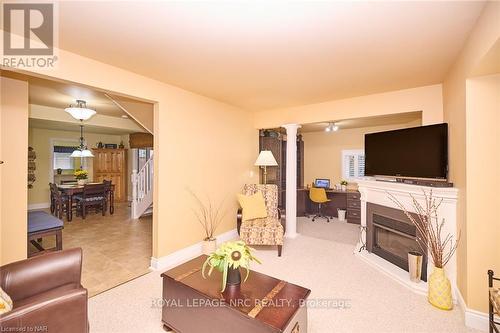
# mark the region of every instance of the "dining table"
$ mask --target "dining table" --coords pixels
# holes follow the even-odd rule
[[[84,185],[74,184],[60,184],[56,186],[67,198],[67,206],[66,213],[67,221],[72,221],[73,214],[72,210],[73,204],[73,196],[83,193]],[[115,187],[114,184],[111,184],[109,193],[106,195],[109,195],[108,199],[109,203],[109,210],[110,214],[114,214],[114,191]],[[88,185],[95,184],[103,184],[101,183],[87,183]]]

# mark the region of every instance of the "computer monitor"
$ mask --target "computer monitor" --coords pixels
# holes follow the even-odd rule
[[[318,188],[322,188],[329,189],[330,187],[330,179],[315,179],[314,183],[314,187]]]

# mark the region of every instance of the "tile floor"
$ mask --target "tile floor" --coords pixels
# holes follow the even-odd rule
[[[116,204],[115,214],[103,216],[92,212],[84,219],[74,216],[72,222],[64,221],[63,238],[63,248],[81,247],[83,251],[82,285],[88,289],[89,297],[93,296],[149,272],[152,244],[152,216],[146,217],[134,220],[130,218],[130,208],[127,203]],[[51,246],[53,239],[44,240],[44,246]]]

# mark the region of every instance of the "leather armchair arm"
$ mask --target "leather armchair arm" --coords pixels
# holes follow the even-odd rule
[[[283,227],[284,232],[286,232],[286,214],[284,209],[278,208],[278,218]]]
[[[0,283],[2,287],[14,302],[25,299],[64,285],[74,285],[75,289],[81,287],[82,248],[75,248],[67,250],[50,253],[5,265],[0,268]]]
[[[87,290],[83,288],[57,291],[56,295],[37,296],[33,297],[33,301],[16,307],[11,311],[0,316],[0,326],[5,329],[10,329],[13,331],[28,332],[33,329],[37,328],[41,331],[54,332],[65,332],[84,333],[88,332],[88,325]]]
[[[242,208],[239,208],[237,211],[237,229],[238,235],[240,234],[240,230],[242,222]]]

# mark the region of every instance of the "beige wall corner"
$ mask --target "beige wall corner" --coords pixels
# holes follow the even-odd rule
[[[468,254],[475,252],[474,248],[481,247],[485,241],[498,242],[494,239],[485,239],[478,243],[469,238],[469,222],[466,218],[469,207],[468,201],[469,193],[467,188],[469,173],[467,169],[468,150],[473,148],[466,145],[466,135],[468,128],[466,113],[466,79],[476,75],[479,71],[484,75],[485,66],[480,67],[483,58],[488,54],[500,37],[500,2],[489,2],[485,7],[478,21],[459,56],[447,75],[443,83],[443,102],[444,120],[449,123],[449,157],[450,179],[459,190],[459,196],[457,218],[457,227],[461,232],[463,236],[457,252],[458,286],[467,306],[474,304],[474,310],[486,312],[486,298],[480,301],[481,305],[477,304],[473,299],[481,297],[480,295],[473,295],[471,291],[485,284],[486,272],[482,272],[485,276],[474,277],[470,268],[471,262],[478,259]]]
[[[422,124],[427,125],[443,122],[443,113],[442,86],[439,84],[428,86],[357,97],[301,106],[281,109],[265,110],[256,112],[254,121],[256,128],[269,128],[278,127],[286,123],[297,123],[302,124],[334,120],[349,119],[364,117],[369,117],[401,113],[422,111]]]
[[[498,192],[500,185],[500,174],[497,169],[500,164],[500,133],[498,129],[500,122],[500,74],[490,76],[468,79],[466,85],[466,140],[467,154],[466,165],[467,209],[466,213],[467,229],[467,242],[468,298],[467,303],[470,308],[484,312],[488,312],[486,295],[488,291],[488,287],[486,283],[486,271],[492,269],[498,276],[500,272],[500,221],[495,211],[500,205],[500,196]]]
[[[5,161],[0,166],[0,237],[1,265],[26,258],[27,254],[27,173],[28,161],[27,157],[28,145],[28,86],[26,82],[1,77],[0,142],[0,160]]]

